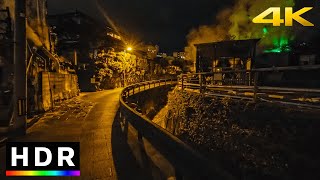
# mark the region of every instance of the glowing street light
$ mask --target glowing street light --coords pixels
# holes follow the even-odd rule
[[[127,51],[132,51],[133,50],[132,47],[128,46],[130,47],[127,47]]]

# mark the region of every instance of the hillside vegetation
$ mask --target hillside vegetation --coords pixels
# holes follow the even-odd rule
[[[168,94],[168,103],[162,112],[155,117],[154,121],[159,123],[169,131],[207,156],[210,160],[218,162],[224,169],[239,179],[320,179],[320,159],[318,147],[320,147],[320,118],[319,113],[313,111],[267,103],[254,103],[246,101],[227,99],[218,99],[201,95],[196,93],[184,92],[180,90],[175,90]]]

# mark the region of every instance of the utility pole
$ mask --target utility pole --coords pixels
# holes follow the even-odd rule
[[[13,102],[14,112],[13,116],[13,120],[10,124],[11,132],[15,135],[24,135],[26,132],[26,120],[27,98],[26,64],[26,7],[25,0],[15,0],[15,6],[14,29],[14,83]]]

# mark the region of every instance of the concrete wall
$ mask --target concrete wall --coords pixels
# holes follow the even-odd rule
[[[42,90],[42,98],[41,98],[43,106],[43,110],[46,111],[54,107],[54,103],[58,101],[64,100],[77,96],[79,93],[78,80],[77,75],[73,74],[63,74],[48,72],[42,72],[41,80],[41,84],[40,86]]]

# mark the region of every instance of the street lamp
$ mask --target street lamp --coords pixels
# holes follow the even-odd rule
[[[128,46],[127,49],[127,51],[132,51],[133,50],[132,47]]]

